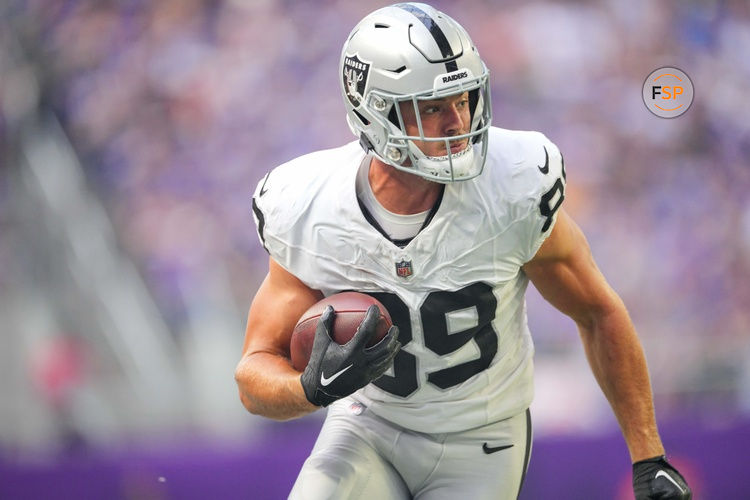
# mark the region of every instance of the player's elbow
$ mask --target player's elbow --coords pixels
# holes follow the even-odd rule
[[[266,417],[273,418],[272,416],[267,414],[267,413],[263,408],[253,397],[244,390],[241,383],[238,388],[239,396],[240,401],[246,410],[253,415],[257,415]]]
[[[252,399],[245,394],[240,387],[239,391],[239,397],[240,401],[244,407],[249,413],[257,415],[258,414],[258,410],[253,403]]]
[[[624,303],[617,293],[608,285],[602,288],[589,299],[579,306],[574,308],[569,315],[576,323],[581,330],[592,331],[597,331],[610,324],[614,321],[618,322],[629,319],[628,313]]]
[[[278,421],[284,421],[292,419],[296,417],[295,415],[288,415],[272,411],[268,406],[260,404],[257,400],[247,393],[240,387],[239,392],[239,397],[241,402],[247,411],[251,414],[267,418]]]
[[[254,394],[252,378],[241,362],[235,372],[234,376],[238,387],[238,392],[240,401],[246,410],[251,414],[265,417],[277,420],[285,420],[284,418],[280,418],[270,411],[268,406],[263,404]]]
[[[621,332],[634,330],[632,324],[630,317],[624,304],[618,296],[614,295],[613,300],[592,309],[585,314],[573,318],[577,325],[583,341],[593,341],[602,336],[611,336]]]
[[[260,409],[248,392],[248,385],[247,374],[241,361],[234,373],[234,377],[238,387],[238,392],[240,401],[247,411],[253,414],[259,415]]]

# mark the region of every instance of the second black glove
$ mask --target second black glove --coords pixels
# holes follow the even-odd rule
[[[636,500],[690,500],[692,496],[691,490],[682,476],[667,460],[664,455],[633,463],[633,487]]]

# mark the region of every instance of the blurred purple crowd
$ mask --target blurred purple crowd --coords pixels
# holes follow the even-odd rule
[[[466,27],[491,71],[495,126],[539,130],[559,145],[565,157],[568,179],[567,209],[584,229],[600,267],[628,306],[646,346],[661,412],[750,413],[750,100],[750,4],[743,0],[698,2],[602,1],[494,2],[488,0],[434,3]],[[45,68],[44,97],[59,116],[84,165],[89,182],[107,206],[122,245],[137,262],[172,330],[179,335],[187,307],[222,300],[212,293],[211,276],[221,273],[230,285],[233,311],[244,311],[266,270],[266,256],[256,237],[249,203],[255,184],[270,168],[306,152],[354,141],[346,126],[339,88],[338,59],[342,43],[355,22],[384,2],[235,0],[105,1],[86,0],[10,2],[10,10]],[[654,117],[644,106],[640,91],[647,74],[662,66],[676,66],[691,76],[696,96],[687,114],[670,120]],[[530,321],[540,356],[579,347],[574,328],[532,296]]]

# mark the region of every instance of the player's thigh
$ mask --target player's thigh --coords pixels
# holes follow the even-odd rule
[[[304,464],[288,498],[309,500],[330,499],[369,498],[408,499],[410,495],[402,479],[392,466],[379,455],[368,439],[367,432],[359,426],[363,421],[352,416],[347,409],[348,403],[343,402],[332,405],[312,452]]]
[[[462,433],[449,436],[445,442],[444,454],[432,475],[415,495],[415,499],[428,500],[467,498],[474,500],[513,500],[517,498],[524,479],[530,455],[532,438],[530,418],[527,411],[507,420]]]

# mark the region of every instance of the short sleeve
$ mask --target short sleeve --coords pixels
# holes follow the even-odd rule
[[[285,212],[283,202],[286,188],[282,178],[282,173],[278,167],[264,176],[257,185],[252,199],[252,211],[258,237],[263,247],[275,261],[284,267],[288,267],[288,246],[282,239]]]
[[[523,242],[522,248],[523,252],[521,260],[525,263],[532,259],[553,229],[560,209],[565,199],[565,192],[567,179],[562,155],[558,147],[544,135],[540,133],[534,133],[535,139],[534,144],[529,152],[529,163],[526,167],[528,178],[530,182],[529,196],[524,200],[528,203],[526,215],[520,229]]]

